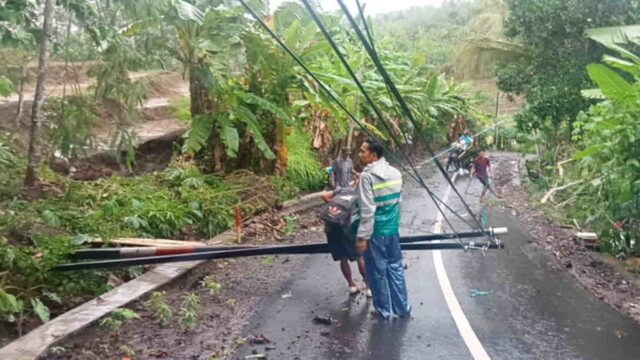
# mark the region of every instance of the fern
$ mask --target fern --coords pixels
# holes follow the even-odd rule
[[[13,154],[9,148],[9,147],[2,143],[0,143],[0,169],[8,169],[14,167],[17,163],[17,159]]]

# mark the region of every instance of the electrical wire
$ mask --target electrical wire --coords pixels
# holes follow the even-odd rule
[[[292,52],[284,42],[274,33],[272,29],[268,27],[256,12],[243,0],[239,0],[239,1],[264,30],[284,49],[286,53],[292,57],[296,62],[316,83],[337,106],[353,121],[357,124],[364,133],[385,149],[391,158],[400,164],[406,172],[406,169],[398,159],[387,149],[385,145],[364,126],[346,107],[337,97],[330,88],[329,88],[310,70],[296,54]],[[443,204],[445,208],[458,217],[469,226],[474,227],[468,221],[461,216],[436,195],[427,188],[428,193],[439,202]],[[420,184],[420,181],[414,174],[410,173],[408,175]]]
[[[342,0],[337,0],[339,5],[351,24],[351,25],[380,74],[389,87],[392,93],[398,102],[401,108],[416,129],[420,128],[411,111],[379,59],[377,53],[368,42],[348,9]],[[466,202],[453,183],[439,160],[434,157],[434,162],[456,194],[459,197],[466,209],[477,224],[477,228],[481,229],[482,225],[473,212],[467,202]],[[423,133],[418,131],[429,153],[433,156],[435,155],[434,151],[424,137]],[[306,4],[308,0],[301,0]]]
[[[315,10],[311,5],[308,0],[302,0],[305,7],[332,48],[342,64],[349,74],[380,122],[381,122],[389,134],[393,141],[397,144],[399,148],[402,148],[400,143],[394,134],[392,130],[379,109],[373,101],[364,87],[342,53],[342,52],[329,33]],[[430,196],[449,227],[450,227],[455,234],[457,232],[450,221],[435,199],[433,197],[431,192],[415,167],[411,159],[406,153],[402,152],[410,167],[414,172],[418,180],[419,184],[425,188]],[[407,138],[406,133],[402,132],[406,140]]]

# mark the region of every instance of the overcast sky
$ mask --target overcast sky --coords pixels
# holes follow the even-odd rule
[[[359,0],[363,3],[366,3],[365,12],[370,15],[378,14],[398,10],[402,10],[414,6],[437,5],[441,4],[443,0]],[[339,7],[336,0],[319,0],[324,10],[332,10],[339,9]],[[270,0],[271,9],[274,9],[282,3],[289,0]],[[351,5],[355,8],[355,0],[343,0],[346,4]]]

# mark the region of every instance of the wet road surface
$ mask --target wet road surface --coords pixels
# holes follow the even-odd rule
[[[640,326],[585,291],[566,273],[554,271],[547,265],[548,259],[520,227],[517,219],[498,212],[485,212],[489,227],[509,227],[509,234],[501,239],[507,244],[504,250],[487,252],[485,257],[481,252],[445,251],[441,252],[413,251],[404,253],[408,291],[413,308],[411,319],[379,320],[371,315],[371,302],[362,295],[350,297],[338,266],[328,255],[310,255],[304,271],[295,275],[284,290],[267,301],[248,329],[248,334],[266,336],[272,343],[259,345],[247,344],[239,348],[235,356],[240,359],[257,354],[264,354],[270,359],[508,359],[640,359]],[[401,235],[410,235],[433,232],[438,220],[437,211],[424,190],[407,178],[404,186]],[[455,210],[464,215],[463,205],[447,188],[445,180],[429,167],[421,170],[432,190],[442,198],[449,192],[447,203]],[[446,300],[436,268],[440,255],[455,298],[462,311],[453,316],[451,299]],[[476,213],[484,211],[477,201],[481,186],[474,180],[465,196]],[[458,231],[469,230],[469,225],[448,213],[447,217]],[[335,320],[330,326],[314,323],[314,316],[331,317]],[[456,186],[463,194],[469,179],[464,176],[457,180]],[[616,331],[624,331],[627,335],[621,339],[616,336]],[[473,289],[483,292],[480,296],[471,297]],[[351,270],[357,275],[355,263]],[[468,321],[469,329],[461,321]]]

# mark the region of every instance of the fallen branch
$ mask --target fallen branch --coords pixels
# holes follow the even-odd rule
[[[554,208],[560,208],[577,199],[575,198],[577,197],[573,196],[568,199],[560,203],[556,204],[554,204]]]
[[[260,222],[260,224],[268,227],[283,234],[285,234],[287,233],[283,230],[268,223],[264,222]]]
[[[573,186],[581,183],[585,181],[583,180],[579,180],[572,182],[559,187],[555,187],[549,190],[541,200],[540,202],[543,204],[547,203],[552,196],[558,191],[566,189]]]
[[[576,237],[581,239],[584,240],[598,240],[598,237],[596,233],[588,232],[579,232],[575,234]]]

